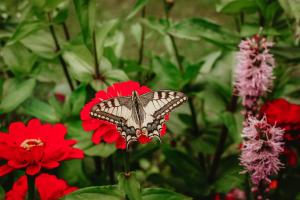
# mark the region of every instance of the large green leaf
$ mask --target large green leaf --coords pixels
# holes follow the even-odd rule
[[[238,132],[238,128],[237,121],[234,114],[230,112],[225,112],[221,114],[221,117],[224,123],[228,130],[228,133],[230,137],[233,141],[235,143],[239,143],[241,139],[241,134],[242,133]]]
[[[27,114],[35,117],[48,122],[57,122],[61,119],[55,111],[53,107],[52,107],[47,103],[35,98],[29,98],[22,104],[22,108],[23,108],[25,113]]]
[[[95,27],[96,13],[96,0],[73,0],[75,6],[75,10],[78,18],[82,33],[83,39],[87,47],[91,50],[92,50],[92,35],[94,31]]]
[[[86,99],[87,92],[86,91],[86,85],[80,85],[76,90],[72,92],[69,99],[71,106],[71,115],[78,116],[85,103]]]
[[[130,172],[128,173],[122,173],[118,176],[119,186],[125,193],[127,196],[129,200],[142,200],[140,183],[138,182],[136,178],[136,174],[134,172]]]
[[[63,53],[63,57],[69,65],[71,74],[75,77],[74,78],[82,82],[88,82],[92,80],[92,75],[94,74],[93,59],[92,55],[90,53],[86,47],[79,45],[77,46],[72,46],[67,50]]]
[[[218,45],[232,48],[236,46],[239,41],[239,37],[238,37],[231,31],[227,30],[219,25],[207,20],[208,19],[200,18],[189,18],[191,19],[186,19],[176,24],[169,29],[169,33],[176,37],[184,39],[194,40],[198,40],[201,38],[203,38],[212,43]]]
[[[97,199],[102,200],[120,200],[125,198],[123,192],[119,190],[117,186],[95,186],[91,187],[83,188],[72,193],[64,197],[62,200],[82,200],[86,199],[95,200]]]
[[[19,76],[30,73],[33,66],[36,60],[36,56],[29,52],[24,46],[19,43],[15,43],[15,44],[7,46],[4,47],[2,51],[2,55],[5,63],[8,67],[15,75],[19,75]]]
[[[229,0],[224,1],[224,0],[219,4],[217,6],[217,11],[220,12],[228,14],[238,14],[243,11],[244,12],[250,11],[255,12],[258,7],[258,6],[255,0],[235,0],[227,1]]]
[[[17,28],[13,35],[8,42],[8,45],[12,44],[19,41],[30,34],[38,30],[40,30],[46,27],[47,26],[44,22],[40,21],[36,21],[28,22],[24,21],[26,22],[21,23]]]
[[[53,59],[57,55],[55,52],[56,49],[53,38],[52,37],[49,32],[43,31],[45,30],[39,30],[41,31],[37,31],[23,38],[21,41],[22,44],[29,49],[35,54],[41,57],[48,59]]]
[[[163,188],[147,188],[142,191],[143,200],[192,200],[192,198],[188,197],[178,193],[176,193],[172,191],[167,190]]]
[[[4,84],[3,86],[2,101],[1,99],[0,110],[2,112],[10,112],[12,111],[28,98],[30,97],[37,82],[33,79],[24,80],[20,80],[16,78],[12,79],[7,79]]]

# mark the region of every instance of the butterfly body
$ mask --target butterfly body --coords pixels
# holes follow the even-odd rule
[[[179,92],[164,90],[160,90],[162,91],[150,92],[142,95],[138,95],[137,91],[133,91],[131,96],[125,96],[117,97],[105,100],[96,105],[92,108],[90,113],[91,117],[107,121],[112,123],[116,125],[118,130],[126,141],[128,147],[130,142],[136,141],[139,137],[143,135],[150,138],[156,137],[160,138],[160,133],[162,126],[165,121],[165,115],[178,106],[185,102],[187,98],[183,93]]]

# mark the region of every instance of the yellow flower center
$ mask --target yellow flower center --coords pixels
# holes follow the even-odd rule
[[[33,147],[39,146],[43,146],[45,144],[39,139],[27,139],[23,141],[20,146],[21,147],[27,150],[29,150]]]

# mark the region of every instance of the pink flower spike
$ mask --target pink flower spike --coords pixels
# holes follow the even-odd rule
[[[269,175],[276,175],[283,166],[279,159],[279,155],[284,151],[283,146],[283,135],[284,131],[280,128],[271,125],[267,123],[266,116],[259,120],[251,116],[250,116],[246,127],[244,127],[243,131],[242,136],[244,140],[242,151],[240,159],[240,164],[245,167],[245,172],[247,171],[250,173],[252,182],[254,185],[258,185],[262,180],[265,184],[270,182]]]
[[[242,103],[246,108],[246,110],[255,110],[256,104],[259,97],[264,95],[272,86],[272,82],[274,78],[272,71],[275,66],[275,62],[272,54],[269,53],[269,49],[273,44],[266,41],[266,38],[256,35],[251,38],[241,41],[239,46],[240,50],[237,55],[237,65],[235,71],[235,86],[238,92],[238,94],[242,99]]]

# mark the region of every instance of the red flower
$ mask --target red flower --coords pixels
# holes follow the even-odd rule
[[[261,111],[261,113],[265,114],[269,124],[276,124],[281,127],[286,131],[295,130],[300,130],[300,105],[298,105],[290,103],[284,99],[278,99],[268,102],[262,106]]]
[[[79,158],[83,158],[83,151],[72,147],[77,142],[74,140],[65,140],[64,137],[67,131],[67,130],[63,124],[54,124],[56,125],[46,124],[42,125],[38,119],[33,119],[28,122],[27,128],[23,122],[15,122],[10,125],[8,134],[0,133],[0,159],[8,160],[6,164],[0,166],[0,177],[16,169],[26,168],[26,173],[30,175],[35,175],[43,168],[51,169],[59,166],[59,162],[65,160]]]
[[[77,187],[73,187],[68,185],[66,181],[62,179],[58,179],[56,176],[47,174],[46,175],[45,173],[38,176],[35,181],[35,186],[39,194],[41,200],[57,200],[66,195],[78,189]],[[22,176],[14,183],[13,187],[10,191],[6,193],[5,199],[8,200],[22,200],[26,199],[26,196],[28,188],[27,182],[27,178],[26,176]]]
[[[269,189],[270,189],[274,190],[278,188],[278,181],[276,180],[272,180],[269,185]]]
[[[113,124],[102,120],[90,118],[90,114],[91,108],[96,104],[100,103],[101,101],[120,96],[131,96],[133,91],[136,91],[140,95],[144,94],[151,91],[150,89],[144,86],[140,86],[139,83],[132,81],[128,81],[126,82],[116,83],[109,87],[108,87],[106,91],[102,90],[97,92],[94,99],[87,103],[81,111],[81,115],[82,125],[85,131],[93,131],[92,141],[96,144],[99,144],[103,140],[107,143],[115,143],[117,148],[122,149],[126,149],[126,144],[125,140],[117,130],[116,126]],[[151,139],[144,136],[139,138],[139,143],[148,143]],[[160,134],[164,135],[166,131],[166,127],[164,124],[162,130]]]

